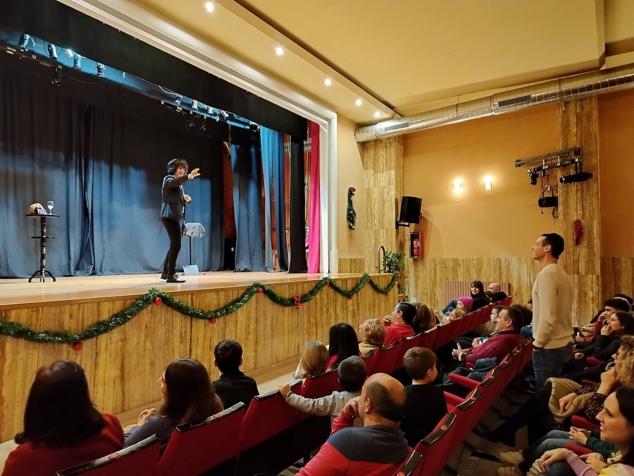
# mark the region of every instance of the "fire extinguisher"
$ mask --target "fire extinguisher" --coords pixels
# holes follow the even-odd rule
[[[411,258],[416,259],[422,258],[422,244],[421,240],[422,238],[420,232],[412,232],[410,235],[410,254]]]

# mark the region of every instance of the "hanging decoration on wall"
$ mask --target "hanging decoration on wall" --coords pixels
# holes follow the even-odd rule
[[[302,310],[302,305],[312,300],[327,286],[334,290],[339,295],[350,298],[357,294],[369,283],[373,290],[382,294],[388,294],[397,282],[398,276],[394,273],[388,285],[383,287],[376,283],[368,274],[364,273],[357,284],[350,290],[341,287],[332,279],[325,277],[316,282],[313,288],[305,294],[288,297],[277,294],[275,290],[261,283],[256,282],[247,287],[241,295],[224,306],[214,310],[207,311],[188,305],[166,292],[153,288],[145,294],[140,296],[129,306],[112,315],[108,319],[95,322],[83,330],[77,333],[65,331],[51,330],[35,330],[21,323],[12,321],[0,320],[0,334],[39,343],[59,343],[70,344],[75,351],[81,350],[83,341],[105,334],[127,323],[144,309],[152,304],[166,306],[184,315],[194,319],[206,320],[213,325],[218,318],[234,313],[247,304],[252,297],[257,294],[263,294],[272,301],[279,305],[286,307],[294,307],[298,310]]]
[[[356,212],[354,209],[353,200],[354,194],[355,196],[356,191],[355,187],[348,187],[347,204],[347,210],[346,215],[348,227],[349,229],[354,230],[356,227]]]
[[[574,242],[576,246],[580,245],[582,241],[583,237],[583,224],[581,220],[580,219],[576,219],[573,224],[574,228],[573,232],[574,234]]]

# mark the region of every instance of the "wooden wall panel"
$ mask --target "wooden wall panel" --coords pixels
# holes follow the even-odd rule
[[[619,293],[624,293],[631,296],[634,295],[634,257],[601,257],[601,264],[602,290],[602,295],[604,299]]]
[[[205,320],[193,320],[163,305],[151,305],[125,325],[97,338],[84,341],[82,351],[76,351],[68,344],[39,344],[4,336],[0,336],[0,439],[5,442],[21,429],[24,407],[36,369],[59,359],[69,359],[77,362],[85,369],[94,402],[103,411],[119,414],[147,405],[160,399],[158,380],[166,365],[175,358],[193,356],[211,369],[213,347],[221,338],[234,338],[242,343],[244,350],[244,371],[251,371],[270,367],[283,360],[298,356],[306,341],[316,338],[327,341],[329,327],[336,322],[348,322],[356,328],[366,317],[386,315],[392,308],[397,298],[396,287],[387,296],[374,292],[368,284],[354,299],[346,299],[327,287],[313,300],[303,305],[301,310],[279,306],[264,296],[256,296],[237,312],[211,323]],[[0,318],[27,324],[36,329],[79,330],[129,305],[133,301],[115,299],[110,301],[26,307],[0,310]],[[204,309],[214,309],[222,306],[239,296],[245,288],[233,288],[180,293],[178,297],[187,304]],[[280,295],[291,296],[306,293],[315,285],[313,281],[271,285]],[[336,279],[339,285],[348,289],[358,282],[358,277]],[[383,286],[388,285],[391,275],[373,276]],[[218,377],[215,368],[211,376]]]

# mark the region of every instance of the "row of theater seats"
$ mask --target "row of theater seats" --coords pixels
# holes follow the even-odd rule
[[[310,416],[289,406],[277,390],[254,397],[248,407],[239,403],[209,418],[200,424],[176,427],[163,454],[159,457],[159,444],[154,436],[135,445],[86,464],[60,472],[58,476],[118,476],[122,474],[134,474],[139,476],[196,475],[251,475],[259,472],[275,474],[304,456],[327,439],[330,429],[330,418]],[[461,376],[459,383],[473,387],[473,391],[465,399],[446,393],[450,411],[434,431],[416,447],[403,469],[403,474],[416,474],[424,466],[424,475],[433,475],[440,471],[444,463],[506,384],[521,370],[530,357],[530,345],[524,350],[518,349],[497,366],[481,384]],[[487,306],[456,320],[382,348],[365,358],[369,373],[383,372],[392,374],[402,367],[403,356],[408,349],[419,346],[437,349],[488,321],[492,306]],[[291,391],[310,398],[317,398],[341,390],[335,369],[319,376],[291,383]],[[434,451],[433,461],[425,456]],[[509,305],[510,299],[497,305]]]

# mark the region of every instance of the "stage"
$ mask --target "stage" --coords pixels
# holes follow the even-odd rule
[[[70,343],[39,343],[8,335],[0,336],[0,441],[10,439],[21,429],[24,406],[35,372],[39,367],[58,359],[74,359],[86,369],[93,400],[102,411],[121,415],[155,402],[161,396],[156,382],[168,362],[179,357],[191,356],[206,364],[215,380],[219,375],[213,365],[213,347],[222,338],[234,338],[244,346],[243,371],[253,375],[297,358],[307,340],[318,339],[327,342],[329,326],[338,322],[348,322],[356,329],[359,323],[370,317],[382,317],[392,309],[397,300],[396,285],[383,295],[368,284],[351,298],[338,293],[327,285],[311,300],[300,305],[282,306],[263,293],[254,293],[246,303],[233,312],[216,319],[191,318],[155,299],[122,325],[74,346]],[[229,271],[203,273],[197,276],[185,276],[186,284],[168,284],[159,279],[159,274],[149,274],[58,278],[57,282],[28,283],[26,279],[0,279],[0,319],[4,322],[18,323],[37,332],[58,331],[78,333],[124,310],[151,289],[157,289],[174,297],[187,306],[206,311],[219,309],[238,298],[255,282],[263,283],[278,295],[292,299],[310,292],[323,277],[318,274],[257,273],[237,273]],[[363,277],[359,274],[342,274],[330,277],[338,287],[351,290]],[[377,286],[384,288],[390,284],[392,275],[383,274],[370,276]]]

